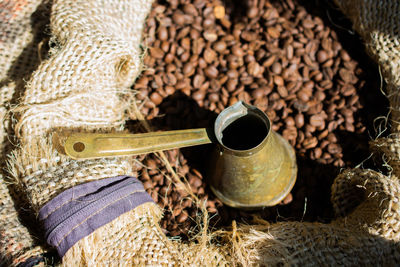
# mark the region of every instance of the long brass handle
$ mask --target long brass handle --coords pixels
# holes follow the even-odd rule
[[[86,133],[80,133],[74,134],[68,137],[64,146],[65,151],[67,155],[74,159],[86,159],[108,157],[113,156],[132,155],[136,155],[172,149],[211,143],[212,142],[205,128],[193,129],[170,131],[135,134],[116,133],[108,134]]]

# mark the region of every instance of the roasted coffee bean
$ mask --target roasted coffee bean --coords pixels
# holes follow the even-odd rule
[[[222,53],[226,51],[226,47],[227,47],[226,43],[223,41],[218,41],[220,42],[216,42],[213,46],[214,50],[220,53]]]
[[[158,59],[160,59],[164,57],[164,51],[161,49],[157,47],[153,47],[149,49],[150,51],[150,55],[155,58]]]
[[[314,154],[314,157],[315,159],[319,159],[321,157],[322,153],[322,149],[318,147],[317,147],[313,150]]]
[[[307,29],[313,28],[315,24],[314,23],[311,19],[307,19],[303,20],[303,21],[302,25]]]
[[[323,116],[320,114],[315,114],[310,117],[310,125],[314,126],[315,127],[319,127],[325,125],[325,122]]]
[[[252,92],[252,96],[254,99],[258,99],[262,98],[265,94],[265,90],[261,88],[259,88],[257,89]]]
[[[297,138],[297,130],[293,127],[289,127],[291,128],[286,128],[288,129],[283,130],[282,135],[286,140],[293,141]]]
[[[193,64],[190,62],[189,62],[185,64],[183,68],[183,72],[186,76],[190,76],[194,74],[195,72],[195,70]]]
[[[285,119],[285,122],[287,126],[291,127],[295,126],[295,119],[294,121],[293,117],[289,117]]]
[[[153,187],[153,183],[152,182],[148,180],[149,181],[144,182],[143,185],[144,189],[147,190],[152,188]]]
[[[184,15],[181,11],[177,10],[178,11],[175,11],[172,17],[172,18],[174,22],[175,23],[179,25],[183,25],[185,23],[185,19]]]
[[[271,121],[271,128],[279,133],[293,145],[299,158],[308,157],[319,164],[328,164],[343,168],[344,139],[337,135],[342,132],[364,133],[366,128],[359,116],[361,109],[359,90],[365,82],[362,69],[342,45],[335,33],[335,26],[311,13],[295,0],[278,1],[260,0],[246,4],[246,12],[238,20],[235,11],[228,5],[218,4],[208,0],[189,2],[172,0],[156,2],[148,18],[144,35],[149,51],[144,58],[145,70],[135,83],[136,99],[143,102],[140,107],[147,120],[155,120],[160,130],[178,129],[200,127],[211,124],[217,113],[240,100],[256,106],[268,114]],[[195,218],[198,209],[186,190],[172,183],[169,172],[157,157],[149,156],[137,160],[147,167],[138,166],[137,175],[144,183],[144,187],[166,212],[161,224],[170,235],[187,234],[194,222],[189,216]],[[206,181],[199,172],[193,169],[195,162],[186,160],[186,154],[176,151],[174,155],[167,153],[170,164],[183,180],[187,179],[191,190],[199,197],[207,197],[207,210],[211,213],[217,212],[229,222],[235,213],[227,212],[224,205],[217,206],[216,197],[206,190]],[[306,192],[302,192],[302,200],[297,194],[288,196],[281,204],[285,205],[292,201],[302,212]],[[321,179],[333,174],[323,175],[318,183],[312,182],[306,186],[303,179],[298,178],[303,187],[318,192],[314,187],[327,181]],[[317,175],[298,172],[306,177],[313,177]],[[304,167],[299,164],[299,170]]]
[[[308,94],[307,90],[304,89],[300,90],[297,94],[298,99],[299,99],[304,102],[308,102],[310,98],[309,93]]]
[[[274,78],[274,82],[278,87],[280,86],[284,86],[284,81],[282,77],[280,76],[275,76]]]
[[[334,143],[332,143],[328,145],[327,149],[330,154],[334,155],[340,153],[341,153],[341,149],[339,145]]]
[[[282,72],[282,68],[280,63],[279,62],[275,62],[274,64],[273,62],[272,68],[271,66],[273,72],[276,74],[280,74]]]
[[[292,202],[293,200],[293,196],[290,192],[284,199],[282,202],[283,205],[286,205]]]
[[[217,68],[214,67],[214,66],[210,66],[206,68],[205,71],[206,76],[210,78],[216,78],[218,76],[218,72]]]
[[[219,100],[219,95],[216,93],[212,93],[208,95],[208,99],[212,102],[218,102]]]
[[[296,127],[300,128],[303,127],[304,123],[304,115],[301,113],[297,114],[295,117],[295,121]]]
[[[206,49],[204,52],[204,60],[208,63],[210,64],[211,63],[217,58],[217,55],[215,51],[211,49]]]
[[[182,223],[188,219],[188,214],[184,211],[182,212],[181,212],[177,218],[177,222],[180,223]]]
[[[247,15],[249,18],[253,18],[257,17],[258,13],[258,8],[256,7],[252,7],[248,10]]]
[[[195,92],[192,95],[193,99],[194,99],[199,102],[204,100],[204,99],[206,92],[203,90],[199,90]]]
[[[151,101],[155,104],[157,105],[161,104],[161,103],[163,99],[157,92],[153,92],[150,96]]]
[[[328,58],[328,54],[325,50],[321,50],[319,51],[318,51],[317,55],[317,59],[319,63],[324,63]]]
[[[282,86],[278,86],[277,89],[277,90],[279,94],[282,98],[287,98],[288,96],[288,92],[285,86],[281,85]]]
[[[168,32],[166,28],[164,27],[160,27],[158,31],[158,36],[159,40],[165,41],[168,40]]]
[[[308,137],[310,138],[306,138],[303,143],[303,147],[307,149],[310,149],[316,147],[318,143],[318,141],[316,137]]]

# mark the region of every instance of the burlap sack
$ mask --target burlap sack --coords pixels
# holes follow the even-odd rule
[[[18,264],[30,262],[44,263],[46,261],[43,255],[47,250],[40,245],[44,243],[30,234],[30,232],[27,228],[20,220],[21,215],[20,210],[21,201],[15,198],[16,194],[11,194],[7,185],[8,184],[3,177],[0,177],[0,253],[0,266],[17,266]]]
[[[235,257],[235,262],[240,265],[248,265],[279,266],[283,265],[298,266],[391,266],[399,262],[400,258],[399,229],[399,219],[400,210],[398,206],[400,185],[399,181],[370,170],[353,169],[345,171],[336,178],[332,188],[332,201],[338,219],[329,224],[301,222],[282,222],[273,224],[260,220],[256,221],[254,225],[246,225],[239,227],[232,232],[232,253]]]
[[[391,117],[393,126],[392,129],[397,132],[400,130],[399,126],[400,120],[400,99],[399,92],[400,84],[399,37],[399,31],[400,23],[397,18],[400,13],[400,2],[393,0],[383,0],[379,1],[369,0],[335,0],[336,4],[339,6],[343,13],[349,17],[353,23],[353,27],[364,40],[367,51],[371,56],[379,65],[383,78],[387,85],[387,90],[386,94],[390,102]]]
[[[46,49],[42,46],[46,39],[46,28],[49,16],[49,1],[32,0],[28,1],[5,0],[0,3],[0,117],[1,121],[0,128],[0,153],[1,157],[0,166],[0,266],[15,266],[19,264],[42,264],[46,259],[42,256],[48,249],[41,246],[44,242],[37,238],[31,232],[26,226],[35,224],[32,216],[21,211],[26,210],[26,202],[21,192],[7,179],[7,175],[4,171],[6,160],[6,154],[10,149],[10,143],[13,139],[9,113],[10,107],[14,105],[23,92],[24,86],[24,79],[28,79],[30,75],[37,67]]]
[[[139,71],[139,45],[143,22],[150,7],[150,1],[108,1],[104,0],[78,1],[54,1],[51,14],[51,28],[53,48],[50,52],[50,58],[40,65],[27,84],[24,96],[14,112],[18,120],[15,129],[19,136],[20,148],[13,153],[10,170],[15,182],[25,193],[34,211],[38,212],[43,205],[63,191],[78,184],[132,172],[129,160],[122,158],[79,161],[71,160],[55,149],[55,143],[62,143],[62,134],[72,131],[101,131],[122,130],[126,110],[132,105],[129,87]],[[225,265],[273,265],[277,264],[294,265],[389,265],[400,261],[398,239],[399,212],[398,197],[399,183],[394,174],[387,176],[368,170],[354,170],[345,171],[335,181],[332,192],[332,201],[339,218],[330,224],[287,222],[272,224],[257,220],[253,225],[235,226],[229,231],[208,232],[206,218],[203,222],[204,229],[197,238],[188,243],[168,240],[162,232],[157,222],[161,213],[154,204],[147,204],[128,212],[79,241],[63,257],[63,264],[67,266],[106,265],[205,265],[210,266]],[[363,16],[380,5],[363,5],[368,1],[352,1],[361,5],[352,14],[353,18]],[[389,145],[383,146],[393,153],[387,157],[398,161],[396,146]],[[389,84],[391,71],[384,71]],[[391,21],[391,16],[374,18]],[[355,28],[364,29],[356,25],[362,20],[355,20]],[[395,3],[395,14],[400,14]]]

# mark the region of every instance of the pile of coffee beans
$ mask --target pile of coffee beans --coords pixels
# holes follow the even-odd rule
[[[171,165],[182,178],[188,180],[194,193],[206,203],[213,225],[227,225],[234,219],[245,220],[255,214],[270,220],[283,219],[328,220],[332,216],[329,202],[331,181],[343,166],[356,166],[366,155],[368,136],[366,122],[376,115],[371,108],[365,112],[364,104],[381,105],[380,113],[387,105],[381,97],[373,80],[379,81],[375,67],[371,64],[359,64],[368,62],[362,44],[355,35],[350,33],[327,18],[328,8],[292,0],[279,1],[257,0],[247,1],[170,0],[155,2],[146,23],[144,40],[146,53],[144,60],[145,69],[134,85],[137,99],[142,101],[141,111],[156,130],[181,129],[212,126],[215,118],[223,109],[241,100],[258,107],[268,115],[272,123],[272,129],[282,135],[295,148],[299,167],[298,177],[295,188],[280,206],[253,212],[240,211],[224,206],[208,189],[206,179],[208,146],[166,152]],[[188,234],[196,225],[198,208],[186,194],[171,182],[171,176],[162,163],[155,155],[140,156],[137,171],[146,189],[165,211],[162,226],[170,236]],[[366,90],[374,91],[367,97],[362,93]]]

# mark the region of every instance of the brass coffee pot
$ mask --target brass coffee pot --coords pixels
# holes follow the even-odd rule
[[[128,155],[136,155],[172,149],[211,143],[216,143],[214,151],[210,159],[207,176],[211,189],[221,201],[230,206],[240,208],[257,208],[276,205],[288,195],[294,185],[297,174],[297,168],[294,150],[284,138],[271,130],[271,122],[265,113],[255,107],[239,101],[221,112],[216,119],[213,130],[205,128],[136,134],[115,133],[111,134],[81,133],[74,134],[68,137],[64,146],[66,154],[75,159],[84,159]]]

